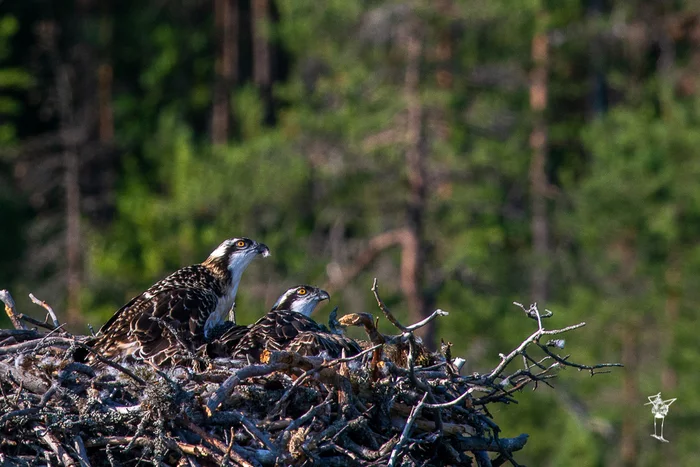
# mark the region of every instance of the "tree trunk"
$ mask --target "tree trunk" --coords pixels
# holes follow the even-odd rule
[[[65,233],[66,257],[67,305],[67,321],[71,324],[75,324],[81,321],[80,306],[81,278],[80,199],[79,160],[78,149],[74,142],[66,140],[65,136],[74,128],[74,103],[69,64],[60,64],[57,70],[56,85],[58,102],[60,114],[60,132],[63,137],[64,191],[66,228]]]
[[[238,46],[237,42],[238,32],[238,7],[237,0],[214,0],[215,18],[219,49],[216,64],[216,74],[214,86],[212,114],[212,131],[211,136],[213,144],[223,144],[227,142],[231,128],[231,93],[236,80],[236,68],[238,61]]]
[[[253,49],[253,72],[254,82],[261,88],[269,87],[271,80],[271,71],[270,48],[268,40],[264,31],[269,18],[269,0],[252,0],[252,13],[253,19],[252,23]]]
[[[267,24],[270,20],[270,7],[269,0],[252,0],[252,30],[253,52],[253,78],[258,88],[264,104],[264,123],[270,125],[274,123],[274,112],[272,90],[272,77],[271,68],[272,64],[271,49],[265,30]]]
[[[547,300],[549,281],[549,230],[546,199],[548,183],[546,174],[548,134],[545,113],[547,105],[548,83],[548,55],[549,43],[544,20],[539,19],[539,31],[532,40],[532,59],[534,66],[530,78],[530,103],[533,116],[533,126],[530,138],[532,153],[529,178],[532,214],[531,225],[534,259],[532,264],[531,287],[532,301],[541,302]]]
[[[667,392],[673,392],[677,387],[677,374],[674,368],[668,363],[674,351],[678,348],[674,345],[675,337],[675,328],[678,321],[681,296],[682,276],[680,270],[673,260],[668,267],[665,274],[666,290],[666,297],[664,309],[665,315],[663,326],[662,355],[663,359],[662,380],[662,391]]]
[[[638,370],[637,335],[638,331],[637,326],[632,322],[627,321],[622,332],[622,362],[624,366],[623,397],[623,404],[628,408],[624,412],[621,433],[621,442],[620,440],[622,465],[632,467],[637,465],[639,449],[637,435],[640,421],[636,409],[641,401],[636,377]],[[653,421],[649,410],[648,416],[645,420],[649,422]]]
[[[108,143],[112,141],[114,137],[114,127],[112,103],[112,95],[113,69],[107,51],[112,40],[112,13],[110,8],[111,4],[109,1],[103,1],[100,6],[102,10],[100,21],[100,48],[101,58],[98,70],[98,114],[99,122],[98,126],[99,140],[104,143]]]
[[[409,198],[407,208],[407,224],[408,234],[402,250],[401,273],[401,287],[406,298],[411,321],[418,322],[429,314],[423,291],[425,256],[424,226],[426,203],[426,144],[424,128],[424,112],[420,94],[420,72],[423,44],[417,31],[413,30],[408,34],[406,44],[407,62],[404,85],[404,92],[407,105],[407,121],[406,136],[407,146],[405,154],[409,189]],[[435,325],[433,321],[422,329],[421,336],[430,347],[434,344]]]

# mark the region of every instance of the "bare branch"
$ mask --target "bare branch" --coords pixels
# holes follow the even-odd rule
[[[30,293],[29,296],[32,302],[44,308],[47,312],[50,317],[51,317],[54,328],[58,328],[61,326],[55,313],[52,307],[44,301],[40,300]]]
[[[409,438],[412,427],[416,419],[419,415],[425,403],[425,400],[429,394],[425,393],[417,405],[413,409],[407,420],[398,442],[392,451],[388,464],[389,467],[395,467],[402,457],[402,453],[403,447]]]
[[[27,329],[16,314],[15,311],[15,303],[9,291],[5,290],[0,290],[0,299],[5,305],[5,311],[8,316],[16,329],[24,330]]]
[[[381,299],[379,295],[378,283],[377,278],[374,278],[373,284],[371,290],[373,293],[378,305],[380,309],[388,320],[396,327],[402,332],[409,332],[410,330],[404,326],[397,320],[386,306]]]
[[[439,316],[445,316],[449,315],[449,313],[440,309],[436,309],[430,316],[419,322],[412,325],[406,327],[406,331],[413,331],[422,327],[426,325],[432,321]]]

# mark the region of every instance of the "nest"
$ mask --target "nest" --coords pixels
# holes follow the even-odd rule
[[[16,329],[0,330],[0,464],[85,466],[153,464],[158,465],[230,465],[253,466],[294,465],[353,466],[384,465],[518,465],[513,455],[526,445],[528,434],[504,439],[488,408],[492,404],[513,402],[513,393],[530,384],[546,383],[557,367],[572,366],[595,373],[615,364],[579,365],[556,353],[564,341],[541,342],[543,337],[580,328],[585,323],[558,330],[544,330],[541,313],[533,306],[521,309],[538,323],[538,329],[502,360],[496,368],[482,374],[460,375],[464,360],[453,358],[447,342],[437,354],[425,348],[413,331],[446,313],[439,310],[415,326],[402,326],[382,303],[375,285],[373,289],[383,315],[399,329],[398,335],[379,334],[371,314],[347,315],[332,324],[363,326],[369,335],[363,352],[356,356],[331,360],[285,352],[265,352],[259,365],[239,359],[220,358],[162,369],[138,362],[120,363],[104,359],[98,369],[73,361],[72,352],[84,347],[85,338],[63,332],[51,308],[40,302],[53,318],[42,323],[15,312],[13,301],[5,291],[1,296]],[[510,371],[511,363],[522,360],[525,366]],[[536,348],[545,354],[535,359],[529,353]],[[47,330],[27,329],[26,322]]]

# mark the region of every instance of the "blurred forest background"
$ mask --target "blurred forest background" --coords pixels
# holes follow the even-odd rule
[[[387,304],[408,323],[440,306],[451,313],[424,336],[430,342],[453,341],[469,372],[487,370],[536,328],[511,302],[535,302],[556,312],[545,326],[561,327],[585,320],[588,326],[567,336],[567,349],[580,363],[621,362],[626,368],[592,378],[568,369],[549,387],[518,395],[520,402],[493,414],[505,435],[532,434],[519,462],[537,466],[696,465],[700,419],[700,350],[697,327],[700,287],[700,8],[692,1],[584,0],[416,0],[412,1],[306,0],[0,0],[0,287],[11,289],[21,311],[43,315],[25,296],[30,291],[51,303],[78,333],[91,322],[97,329],[122,303],[174,269],[201,261],[224,238],[244,235],[269,244],[274,256],[250,265],[239,294],[238,318],[251,323],[288,286],[306,282],[328,288],[341,312],[378,311],[368,288],[376,275]],[[666,445],[652,439],[652,417],[646,397],[661,391],[664,398],[678,397],[665,422]],[[325,306],[316,318],[324,322],[331,307]]]

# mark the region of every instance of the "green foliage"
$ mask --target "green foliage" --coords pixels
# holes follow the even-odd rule
[[[11,93],[28,88],[32,84],[31,76],[25,71],[16,67],[6,67],[5,63],[9,56],[10,52],[10,40],[17,32],[19,28],[19,24],[16,18],[10,15],[0,16],[0,148],[8,145],[13,142],[16,136],[16,130],[12,121],[6,117],[16,116],[20,111],[20,105],[16,96]]]

